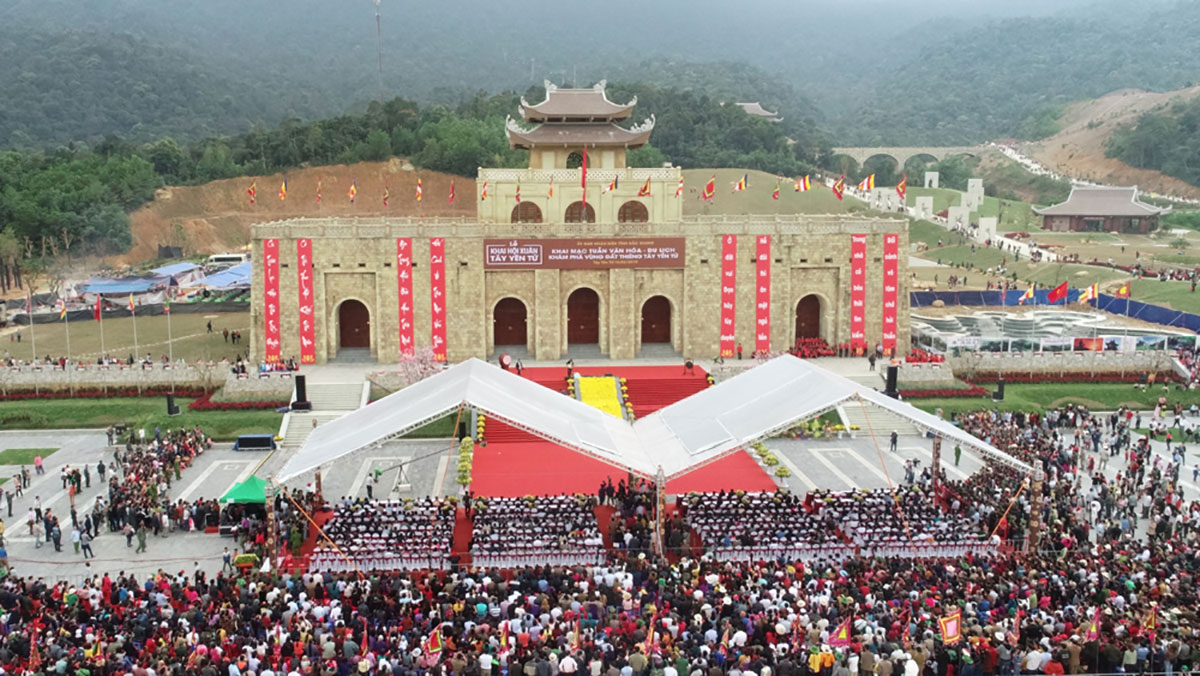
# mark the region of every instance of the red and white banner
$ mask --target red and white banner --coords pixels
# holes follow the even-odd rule
[[[414,341],[415,307],[413,303],[412,250],[412,238],[397,238],[397,253],[396,264],[398,280],[398,308],[399,344],[401,354],[406,356],[414,353]]]
[[[721,303],[720,322],[720,356],[725,357],[735,357],[735,332],[736,272],[737,237],[733,235],[727,235],[722,238],[721,279],[721,288],[720,299]]]
[[[866,274],[865,270],[866,264],[867,234],[853,234],[851,238],[851,304],[850,315],[851,349],[866,349],[867,345],[865,330]]]
[[[316,364],[315,341],[315,298],[313,288],[312,257],[312,239],[303,238],[297,240],[298,279],[300,348],[300,356],[301,364]]]
[[[445,265],[444,244],[444,238],[431,238],[430,243],[431,314],[431,345],[435,360],[443,362],[447,360],[446,345]]]
[[[883,304],[882,327],[882,348],[885,356],[894,356],[897,342],[898,273],[898,234],[884,234],[883,263]]]
[[[279,239],[265,239],[263,243],[264,263],[264,360],[269,363],[277,362],[281,360],[280,323],[279,254]]]
[[[770,300],[771,278],[770,274],[771,254],[771,237],[767,235],[761,235],[757,237],[756,250],[756,334],[755,350],[764,353],[770,351]]]

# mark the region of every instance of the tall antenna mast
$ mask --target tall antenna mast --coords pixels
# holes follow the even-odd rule
[[[379,99],[380,103],[384,103],[384,92],[382,76],[382,53],[381,30],[381,19],[380,8],[381,0],[375,0],[375,5],[376,9],[375,16],[377,23],[377,62],[378,64],[377,71],[379,94]]]

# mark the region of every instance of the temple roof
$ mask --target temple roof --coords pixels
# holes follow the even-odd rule
[[[779,122],[783,119],[776,113],[770,112],[763,108],[759,102],[740,102],[735,104],[740,106],[746,113],[757,117],[761,117],[773,122]]]
[[[567,88],[561,89],[549,81],[545,81],[546,99],[539,104],[530,104],[522,96],[520,110],[525,121],[532,122],[561,121],[565,122],[594,120],[607,121],[620,121],[630,118],[637,101],[636,96],[626,104],[616,104],[608,99],[605,92],[606,81],[602,80],[591,88]]]
[[[650,134],[654,127],[655,119],[653,115],[642,124],[626,129],[612,123],[592,124],[582,123],[556,123],[542,124],[530,129],[525,129],[514,119],[509,117],[506,122],[506,133],[511,147],[529,149],[539,146],[598,146],[619,147],[632,149],[641,147],[648,143]]]
[[[1035,213],[1045,216],[1093,216],[1146,217],[1164,214],[1170,212],[1170,208],[1160,208],[1137,201],[1137,187],[1073,186],[1068,199],[1063,203],[1040,209],[1034,209]]]

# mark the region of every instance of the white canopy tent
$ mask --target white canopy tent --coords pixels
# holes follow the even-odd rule
[[[943,420],[796,357],[782,356],[631,423],[477,359],[468,360],[316,429],[280,472],[279,480],[285,481],[388,438],[399,436],[466,406],[547,440],[643,476],[654,477],[660,468],[669,480],[727,455],[749,444],[849,402],[882,407],[906,419],[920,429],[951,440],[1019,470],[1032,471],[1030,467]]]

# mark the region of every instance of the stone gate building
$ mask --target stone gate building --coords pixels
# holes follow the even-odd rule
[[[609,102],[602,83],[590,89],[557,89],[548,84],[546,101],[533,106],[522,100],[522,123],[510,119],[506,129],[511,146],[530,149],[529,169],[480,169],[476,184],[476,219],[362,218],[296,219],[253,226],[252,356],[270,359],[272,345],[281,358],[302,357],[302,323],[311,317],[311,361],[323,363],[343,355],[394,363],[409,346],[428,347],[451,361],[506,352],[537,360],[597,357],[631,359],[641,355],[711,358],[739,343],[748,357],[758,346],[783,351],[803,337],[821,337],[832,345],[851,341],[851,236],[865,234],[865,282],[862,288],[864,343],[872,347],[884,341],[884,239],[891,234],[896,247],[896,350],[908,350],[907,221],[847,215],[729,216],[682,217],[682,175],[679,168],[630,168],[625,165],[626,150],[646,144],[655,120],[623,128],[635,105]],[[296,268],[310,251],[309,276]],[[299,300],[310,288],[311,304]],[[264,253],[277,252],[274,264]],[[728,318],[732,331],[720,330]],[[727,272],[734,284],[722,284]]]

